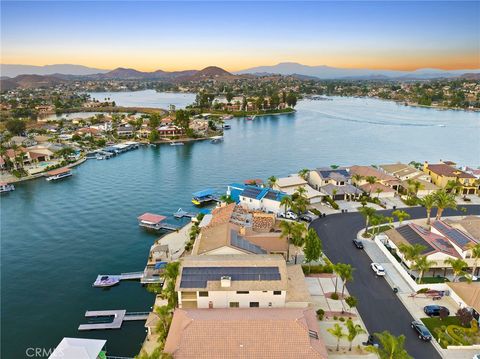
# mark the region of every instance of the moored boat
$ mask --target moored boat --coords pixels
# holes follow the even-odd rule
[[[227,130],[232,128],[231,127],[229,124],[224,124],[223,127],[223,129]]]
[[[14,185],[6,183],[7,182],[0,182],[0,193],[4,193],[12,191],[16,190],[15,189]]]
[[[93,284],[94,287],[110,287],[115,285],[119,283],[121,279],[117,276],[101,275],[99,275]]]
[[[210,142],[213,143],[218,143],[223,141],[223,136],[212,136]]]
[[[46,176],[49,176],[45,179],[48,181],[53,181],[62,179],[68,177],[72,176],[71,170],[68,168],[62,168],[47,172]]]
[[[172,142],[171,141],[170,146],[182,146],[185,144],[182,142]]]

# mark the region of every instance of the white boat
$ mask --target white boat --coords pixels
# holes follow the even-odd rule
[[[182,142],[172,142],[171,141],[170,146],[182,146],[185,144]]]
[[[15,189],[14,185],[6,183],[7,182],[0,182],[0,193],[4,193],[12,191],[16,190]]]
[[[223,127],[223,129],[227,130],[232,128],[231,127],[229,124],[224,124]]]
[[[54,170],[47,173],[48,177],[45,179],[48,181],[54,181],[62,179],[68,177],[72,176],[72,174],[69,168],[59,168],[61,169]]]
[[[212,136],[210,142],[213,143],[218,143],[223,141],[223,136]]]

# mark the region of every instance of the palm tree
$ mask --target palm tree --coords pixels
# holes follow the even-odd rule
[[[480,243],[472,243],[469,246],[470,251],[471,249],[471,255],[474,260],[472,271],[472,276],[475,276],[475,273],[478,265],[478,261],[480,258]]]
[[[273,187],[277,182],[278,181],[277,177],[273,176],[271,176],[267,179],[267,183],[270,188],[274,188]]]
[[[367,176],[365,179],[368,184],[370,184],[369,189],[369,197],[371,197],[372,188],[373,184],[375,184],[377,180],[378,179],[374,176]]]
[[[457,209],[457,203],[455,200],[455,195],[451,193],[448,193],[443,189],[437,191],[433,194],[435,198],[435,205],[437,208],[437,215],[434,219],[438,220],[442,219],[442,214],[444,210],[444,209],[448,208]]]
[[[301,169],[298,173],[299,176],[306,181],[308,178],[308,177],[310,170],[305,168],[303,169]]]
[[[375,215],[376,211],[374,208],[365,206],[358,209],[359,212],[365,217],[366,223],[365,228],[365,232],[366,236],[368,236],[369,224],[371,218]]]
[[[423,189],[424,185],[418,181],[412,179],[408,179],[407,182],[408,186],[407,190],[408,194],[412,193],[416,198],[418,193],[418,192],[422,187]]]
[[[341,339],[345,337],[346,337],[346,335],[343,331],[343,328],[337,323],[335,323],[333,327],[327,329],[327,331],[335,337],[337,338],[336,352],[337,351],[339,351],[339,344]]]
[[[453,282],[455,282],[460,275],[464,273],[463,269],[467,267],[468,265],[463,259],[459,258],[449,258],[444,261],[444,263],[449,264],[452,268],[454,275]]]
[[[431,260],[427,260],[427,256],[418,256],[415,260],[412,266],[412,268],[418,271],[419,271],[419,275],[417,279],[417,283],[421,283],[422,278],[425,272],[429,270],[429,269],[438,262]]]
[[[352,281],[353,281],[353,274],[354,268],[349,264],[345,264],[342,270],[341,271],[340,276],[343,282],[342,289],[342,299],[344,295],[344,292],[347,282]]]
[[[435,206],[436,200],[434,195],[433,194],[429,194],[425,196],[424,196],[421,201],[421,204],[425,207],[426,211],[427,220],[426,224],[429,225],[430,225],[431,217],[431,211],[434,206]]]
[[[449,180],[446,185],[445,188],[446,192],[456,194],[462,189],[462,184],[457,180]]]
[[[155,307],[155,312],[159,318],[160,319],[157,325],[157,331],[159,335],[166,335],[168,332],[169,324],[170,322],[169,317],[172,309],[167,306],[162,306],[160,307]]]
[[[286,221],[281,221],[279,227],[280,225],[281,232],[281,236],[287,239],[287,261],[291,260],[290,259],[289,254],[289,249],[292,235],[295,233],[295,224],[294,222]]]
[[[293,205],[293,201],[291,196],[287,195],[283,197],[282,198],[280,202],[280,206],[284,206],[284,214],[286,215],[288,209],[290,209]]]
[[[398,247],[400,252],[403,254],[405,260],[408,261],[412,261],[416,259],[426,248],[426,246],[420,244],[416,244],[410,245],[411,244],[400,243]]]
[[[359,335],[367,332],[358,324],[354,324],[352,320],[348,319],[346,323],[346,326],[348,331],[347,338],[349,342],[349,351],[353,350],[352,349],[352,344],[353,340]]]
[[[305,235],[307,231],[307,229],[303,223],[294,223],[293,221],[292,226],[293,224],[293,229],[291,237],[291,242],[295,247],[295,264],[297,264],[298,249],[303,247],[305,244]]]
[[[442,216],[443,211],[448,208],[455,209],[457,208],[457,206],[454,194],[450,193],[447,193],[444,189],[440,189],[442,190],[439,190],[434,193],[435,201],[435,205],[437,208],[436,220],[440,220]]]
[[[394,216],[397,217],[398,220],[401,227],[403,221],[410,218],[410,214],[402,210],[396,210],[392,212],[393,217]]]
[[[354,181],[354,183],[358,184],[360,182],[365,178],[362,175],[358,174],[354,174],[352,177],[352,178]]]
[[[372,346],[367,346],[366,349],[368,351],[376,354],[381,359],[413,359],[404,348],[405,336],[403,335],[396,337],[387,331],[380,333],[375,333],[375,335],[378,339],[380,343],[380,347]]]

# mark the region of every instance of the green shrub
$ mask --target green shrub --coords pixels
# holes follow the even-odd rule
[[[322,309],[318,309],[316,312],[318,320],[321,320],[319,321],[323,320],[325,313],[326,312]]]
[[[339,297],[338,293],[335,292],[330,295],[330,299],[337,300],[339,299]]]
[[[342,323],[343,321],[344,323],[345,319],[344,317],[340,317],[339,319]]]
[[[336,315],[332,318],[335,320],[338,320],[338,317]]]
[[[322,215],[321,211],[317,210],[319,209],[313,208],[309,210],[315,215],[320,216]]]
[[[331,264],[326,264],[324,265],[310,265],[312,266],[306,265],[302,265],[302,269],[304,273],[305,274],[309,274],[328,273],[333,273],[333,268]]]

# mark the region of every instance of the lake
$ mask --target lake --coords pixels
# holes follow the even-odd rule
[[[400,161],[437,161],[441,158],[472,166],[480,166],[480,114],[471,112],[447,111],[410,107],[380,100],[351,98],[334,98],[323,101],[300,101],[295,114],[258,117],[253,121],[232,119],[223,143],[215,144],[205,141],[176,146],[143,147],[107,161],[90,160],[74,170],[71,178],[55,183],[40,179],[16,185],[17,190],[1,198],[1,224],[2,358],[23,358],[28,347],[52,348],[65,336],[103,338],[108,339],[107,348],[110,355],[131,356],[137,353],[145,336],[143,323],[127,323],[121,330],[78,333],[77,328],[86,310],[106,309],[149,310],[155,298],[136,282],[123,282],[118,286],[105,291],[91,287],[97,275],[143,270],[149,249],[156,237],[138,228],[136,217],[146,211],[169,216],[180,207],[193,211],[190,201],[192,192],[208,187],[224,190],[229,183],[250,178],[266,178],[271,175],[284,176],[306,167],[359,164],[376,164]],[[122,106],[147,106],[164,101],[163,95],[142,91],[134,93],[112,93],[107,96]],[[180,94],[177,103],[180,108],[191,102]]]

